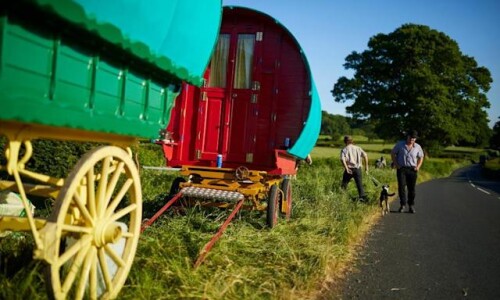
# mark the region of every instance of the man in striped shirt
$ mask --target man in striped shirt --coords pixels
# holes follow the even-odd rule
[[[415,213],[415,207],[414,209],[416,192],[415,191],[418,172],[423,162],[424,157],[424,153],[420,145],[415,142],[418,134],[416,130],[409,130],[406,135],[406,139],[399,142],[395,145],[391,152],[392,161],[394,166],[397,170],[398,192],[400,200],[400,205],[399,212],[402,212],[407,204],[410,206],[408,212]]]

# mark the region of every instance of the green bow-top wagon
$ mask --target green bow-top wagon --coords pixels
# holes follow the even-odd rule
[[[0,231],[32,231],[35,242],[34,257],[46,261],[49,287],[55,298],[115,298],[127,278],[134,257],[140,232],[142,208],[141,186],[137,168],[131,157],[130,146],[140,139],[155,139],[170,121],[170,110],[183,82],[199,86],[218,36],[221,13],[221,0],[127,0],[18,0],[0,2],[0,133],[6,137],[6,164],[0,166],[0,170],[9,174],[13,181],[0,181],[0,192],[16,191],[19,195],[26,211],[30,209],[26,194],[49,195],[57,198],[50,217],[46,219],[35,218],[30,212],[25,218],[10,216],[0,216]],[[84,155],[74,167],[67,178],[56,178],[26,170],[25,165],[32,153],[31,140],[38,138],[60,140],[90,141],[104,144]],[[27,178],[41,183],[37,186],[22,181]]]

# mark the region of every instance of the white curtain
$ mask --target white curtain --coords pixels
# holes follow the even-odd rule
[[[220,34],[217,45],[215,50],[212,56],[210,67],[210,73],[208,87],[217,87],[224,88],[226,87],[227,73],[227,66],[229,50],[230,40],[230,34]]]
[[[239,34],[238,37],[236,60],[235,73],[234,88],[241,89],[251,89],[252,76],[253,56],[254,51],[255,35],[253,34]]]

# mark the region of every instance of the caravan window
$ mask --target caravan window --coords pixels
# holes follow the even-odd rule
[[[241,89],[250,89],[252,80],[252,71],[254,51],[255,38],[255,34],[239,34],[238,37],[236,57],[235,73],[234,88]]]
[[[221,34],[218,41],[217,45],[212,57],[210,67],[210,74],[208,86],[213,87],[226,88],[227,72],[227,67],[229,51],[230,41],[230,34]]]

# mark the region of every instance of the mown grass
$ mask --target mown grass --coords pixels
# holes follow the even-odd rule
[[[378,189],[368,176],[364,176],[364,185],[372,201],[366,205],[352,200],[357,193],[353,182],[344,193],[340,188],[342,170],[338,157],[338,148],[329,154],[323,149],[315,149],[313,153],[314,161],[313,166],[303,165],[296,180],[292,180],[293,192],[293,218],[288,222],[281,221],[272,231],[265,227],[265,213],[253,211],[242,211],[233,222],[199,268],[194,269],[193,265],[200,251],[227,217],[229,211],[196,207],[183,210],[173,209],[166,213],[142,234],[133,266],[125,286],[118,299],[313,299],[325,282],[339,275],[344,265],[351,258],[352,248],[369,228],[378,214]],[[30,236],[17,233],[2,239],[0,244],[0,299],[46,299],[40,262],[31,260],[32,242]],[[143,170],[141,174],[144,199],[144,218],[149,217],[166,202],[164,198],[176,173],[150,170]],[[420,179],[424,180],[440,176],[445,176],[463,163],[455,161],[429,161],[425,162]],[[155,148],[145,147],[140,149],[139,158],[143,165],[163,165],[160,153]],[[395,171],[390,169],[372,169],[369,173],[380,182],[389,183],[395,189]],[[369,152],[372,162],[382,154]]]

